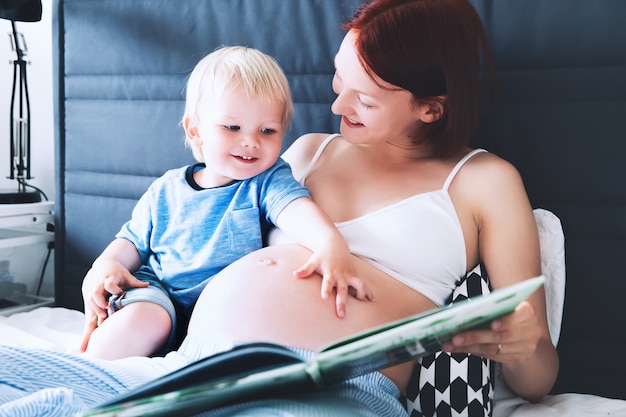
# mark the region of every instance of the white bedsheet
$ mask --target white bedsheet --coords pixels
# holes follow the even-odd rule
[[[0,344],[42,348],[68,352],[77,351],[81,336],[84,320],[83,312],[64,308],[40,307],[28,312],[17,313],[8,317],[0,316]]]
[[[0,316],[0,343],[21,346],[30,346],[68,352],[76,352],[80,340],[83,323],[83,314],[78,311],[62,308],[41,307],[29,312],[15,314],[8,317]],[[503,387],[501,383],[497,383],[495,417],[561,417],[565,416],[586,417],[598,417],[602,416],[621,417],[626,417],[626,401],[609,399],[591,395],[573,394],[565,394],[547,397],[541,403],[531,404],[513,395]]]

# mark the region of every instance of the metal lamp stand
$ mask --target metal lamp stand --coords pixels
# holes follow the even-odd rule
[[[29,203],[41,201],[41,193],[36,191],[26,191],[26,180],[31,179],[30,170],[30,105],[26,71],[27,63],[24,58],[27,48],[23,36],[17,32],[15,22],[11,20],[13,39],[13,46],[18,57],[13,63],[14,65],[10,115],[10,172],[9,179],[16,179],[18,183],[17,191],[4,190],[0,192],[0,204],[7,203]],[[20,43],[24,44],[23,50]]]

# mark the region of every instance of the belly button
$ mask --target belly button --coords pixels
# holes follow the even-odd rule
[[[272,259],[265,258],[258,261],[263,265],[273,265],[277,263]]]

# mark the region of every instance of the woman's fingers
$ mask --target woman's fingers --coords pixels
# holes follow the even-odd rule
[[[497,319],[492,322],[489,329],[469,331],[455,336],[449,341],[442,345],[443,350],[449,352],[465,352],[478,355],[502,362],[521,362],[534,353],[541,335],[541,329],[536,319],[533,307],[525,301],[512,313]]]

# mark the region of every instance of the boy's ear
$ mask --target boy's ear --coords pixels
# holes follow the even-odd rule
[[[195,122],[188,116],[184,116],[183,121],[183,126],[187,139],[192,145],[196,146],[200,146],[202,145],[199,134],[198,128]]]
[[[425,123],[431,123],[435,122],[439,120],[443,117],[445,110],[447,96],[436,96],[428,99],[418,106],[420,113],[419,120]]]

